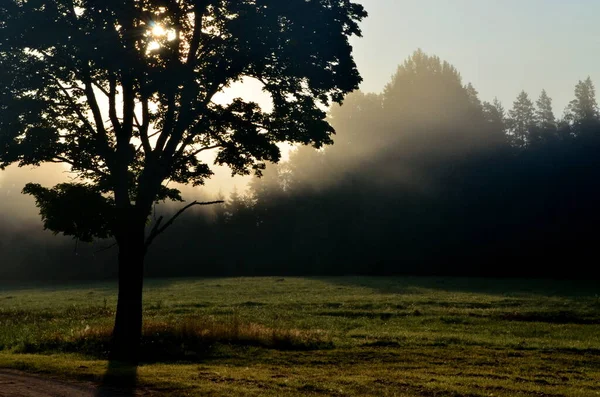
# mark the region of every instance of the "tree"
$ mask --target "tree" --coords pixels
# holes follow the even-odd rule
[[[506,131],[506,113],[504,108],[500,101],[495,97],[492,103],[488,102],[487,101],[483,103],[483,112],[485,120],[492,134],[496,135],[501,138],[505,137]]]
[[[533,143],[541,143],[551,141],[552,139],[557,137],[557,125],[552,106],[552,100],[548,95],[546,91],[542,90],[540,96],[536,102],[535,117],[535,126],[529,130],[530,141]]]
[[[509,112],[508,124],[510,133],[514,139],[517,146],[523,146],[527,144],[529,140],[529,133],[535,126],[535,109],[533,103],[529,98],[528,94],[524,91],[522,91],[513,104],[513,108]]]
[[[319,146],[330,144],[333,131],[321,106],[342,102],[344,95],[357,88],[361,79],[352,56],[349,37],[361,35],[358,23],[367,16],[363,7],[348,0],[183,0],[177,1],[151,0],[4,0],[0,8],[0,164],[1,168],[17,162],[20,166],[56,162],[68,164],[79,181],[48,188],[35,184],[28,185],[23,192],[34,195],[46,228],[84,240],[113,235],[119,248],[119,292],[112,353],[115,359],[135,360],[141,334],[143,266],[146,249],[186,208],[203,203],[191,202],[167,222],[160,218],[150,228],[146,227],[153,204],[166,199],[183,201],[178,189],[165,187],[167,182],[200,185],[212,174],[210,167],[199,155],[214,151],[217,163],[229,166],[234,174],[260,173],[266,161],[279,161],[278,141]],[[225,105],[214,103],[214,95],[244,78],[257,79],[271,96],[274,110],[266,112],[255,103],[238,98]],[[76,212],[68,210],[74,202],[80,203]]]
[[[472,84],[473,83],[468,83],[465,88],[466,91],[469,99],[472,105],[478,109],[481,109],[483,105],[482,104],[481,100],[479,98],[479,93]]]
[[[389,83],[385,87],[383,94],[383,107],[385,111],[398,113],[397,118],[402,118],[405,124],[413,124],[427,119],[443,122],[454,116],[458,109],[462,109],[466,103],[471,104],[470,92],[463,86],[461,76],[454,66],[436,56],[431,56],[418,49],[399,67]]]
[[[575,99],[570,102],[567,108],[565,119],[573,126],[574,132],[577,136],[592,131],[596,131],[600,121],[600,113],[596,99],[595,86],[589,76],[585,81],[579,81],[575,88]]]
[[[539,98],[536,103],[536,111],[535,113],[537,126],[544,129],[551,128],[556,128],[556,120],[553,111],[552,104],[552,100],[544,89],[542,91]]]
[[[576,86],[575,91],[575,99],[571,101],[568,107],[569,112],[572,114],[574,120],[591,120],[599,117],[599,111],[597,102],[595,96],[595,87],[590,77],[583,81],[580,80]]]

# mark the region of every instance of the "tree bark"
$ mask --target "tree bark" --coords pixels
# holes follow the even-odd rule
[[[118,299],[115,323],[113,334],[113,344],[110,356],[111,360],[133,363],[138,363],[142,326],[142,297],[144,262],[146,252],[144,223],[133,220],[130,224],[124,226],[116,239],[119,247],[118,264]]]

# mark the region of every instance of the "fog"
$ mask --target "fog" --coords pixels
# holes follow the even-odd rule
[[[21,279],[46,280],[70,278],[76,279],[107,278],[116,276],[116,247],[108,248],[112,246],[112,241],[99,241],[89,244],[79,242],[70,237],[59,235],[54,235],[51,231],[45,230],[33,197],[21,193],[25,184],[31,182],[48,187],[73,180],[74,176],[67,167],[59,164],[45,164],[39,167],[25,167],[11,166],[0,172],[0,253],[2,257],[0,269],[0,277],[4,279],[17,278]],[[228,195],[235,188],[244,189],[249,181],[249,177],[232,177],[230,172],[226,167],[214,166],[215,175],[203,186],[198,188],[182,185],[177,187],[181,190],[183,198],[187,201],[202,200],[215,200],[219,197]],[[182,204],[169,202],[157,205],[156,216],[172,214]]]
[[[453,65],[419,49],[403,62],[379,93],[357,91],[347,96],[344,105],[328,108],[328,120],[335,129],[334,144],[321,149],[281,146],[283,162],[267,166],[263,178],[233,177],[226,167],[213,167],[215,175],[202,187],[178,186],[187,201],[227,198],[227,204],[192,210],[150,248],[146,272],[148,276],[245,275],[270,274],[425,274],[596,277],[597,270],[587,268],[585,258],[593,253],[593,231],[599,219],[596,207],[600,197],[597,181],[600,176],[600,117],[592,79],[573,81],[572,99],[564,115],[554,116],[551,100],[537,92],[520,94],[513,102],[503,104],[492,98],[483,98]],[[3,259],[0,274],[3,279],[87,279],[110,278],[116,275],[116,250],[111,240],[86,244],[44,230],[33,199],[20,193],[27,181],[49,186],[74,178],[66,166],[53,164],[36,168],[12,166],[0,173],[0,253]],[[219,100],[227,102],[237,95],[250,95],[261,86],[249,80],[222,94]],[[156,206],[156,216],[173,214],[182,203],[167,203]],[[545,264],[553,259],[569,265],[568,270],[560,267],[550,271]],[[214,154],[207,154],[204,160],[212,164]],[[268,99],[258,99],[268,108]]]

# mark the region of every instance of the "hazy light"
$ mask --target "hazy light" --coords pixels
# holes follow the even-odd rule
[[[154,23],[154,27],[152,29],[152,35],[156,37],[166,36],[167,32],[161,25],[155,24]]]
[[[160,48],[160,43],[157,42],[157,41],[153,41],[148,44],[148,51],[152,51],[156,50]]]

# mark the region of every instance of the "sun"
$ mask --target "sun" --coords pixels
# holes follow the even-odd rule
[[[153,24],[153,26],[151,32],[154,37],[161,37],[166,35],[167,33],[167,32],[164,28],[164,27],[158,24]]]

